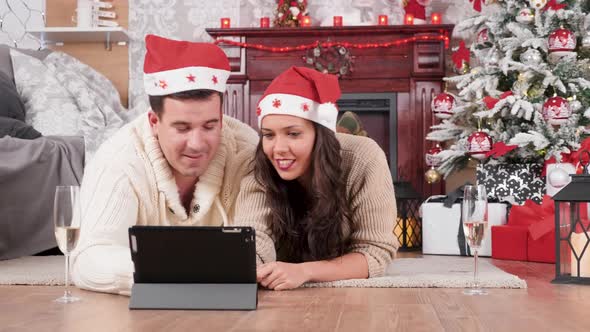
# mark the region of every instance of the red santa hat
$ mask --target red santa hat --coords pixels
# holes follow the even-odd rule
[[[266,90],[257,107],[258,125],[260,128],[263,117],[270,114],[277,114],[297,116],[320,124],[336,132],[336,123],[338,110],[336,106],[336,101],[341,97],[341,91],[339,86],[338,79],[335,75],[324,74],[312,69],[303,67],[291,67],[274,79]]]
[[[202,43],[172,40],[153,35],[147,35],[145,39],[147,50],[144,63],[144,86],[147,94],[153,96],[166,95],[189,90],[206,89],[225,92],[227,80],[230,74],[229,60],[223,50],[211,43]]]

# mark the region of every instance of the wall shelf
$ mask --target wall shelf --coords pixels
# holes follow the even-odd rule
[[[89,43],[104,42],[107,50],[111,50],[112,43],[125,44],[129,41],[129,38],[126,30],[121,27],[92,27],[88,28],[70,27],[46,27],[44,28],[30,30],[26,31],[40,40],[43,48],[48,44],[62,45],[66,43]]]

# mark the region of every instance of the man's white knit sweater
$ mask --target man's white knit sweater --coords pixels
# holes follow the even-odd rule
[[[222,138],[217,152],[206,171],[198,180],[188,215],[180,200],[177,186],[170,167],[161,150],[158,139],[152,134],[146,113],[124,127],[101,146],[91,163],[86,167],[81,190],[82,227],[78,246],[72,256],[72,273],[74,282],[78,287],[90,290],[128,295],[133,282],[133,269],[128,240],[128,228],[134,225],[170,225],[201,226],[222,225],[233,219],[240,182],[247,172],[259,137],[251,127],[227,116],[223,116]]]

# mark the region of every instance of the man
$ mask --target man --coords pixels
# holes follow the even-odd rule
[[[79,243],[73,255],[73,280],[78,287],[98,291],[129,295],[133,280],[133,267],[128,242],[128,228],[134,225],[184,225],[215,226],[226,225],[232,219],[240,182],[246,172],[258,140],[256,132],[248,126],[234,119],[222,116],[222,99],[230,68],[228,59],[220,48],[212,44],[175,41],[148,34],[146,38],[147,51],[144,66],[144,83],[152,109],[127,125],[103,144],[85,171],[81,191],[82,226]]]

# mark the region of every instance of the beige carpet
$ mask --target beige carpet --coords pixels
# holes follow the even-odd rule
[[[426,256],[422,258],[403,258],[394,261],[387,270],[387,276],[368,279],[357,279],[320,283],[308,283],[303,287],[335,287],[416,288],[434,287],[441,288],[460,288],[467,287],[471,284],[473,276],[473,258],[469,257],[445,256]],[[25,257],[13,260],[0,261],[0,284],[49,285],[64,285],[64,256],[40,256],[38,257]],[[507,273],[492,265],[489,259],[480,259],[480,282],[483,287],[492,288],[527,288],[525,281],[511,274]]]

